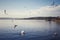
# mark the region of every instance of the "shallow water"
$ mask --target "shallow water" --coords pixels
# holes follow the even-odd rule
[[[60,23],[52,22],[52,21],[38,20],[12,20],[14,21],[10,20],[0,20],[0,40],[60,40]],[[22,35],[20,33],[22,30],[26,32],[24,33],[26,34]],[[14,30],[14,25],[19,25],[15,28]],[[54,37],[54,33],[57,33],[56,37],[55,35]]]

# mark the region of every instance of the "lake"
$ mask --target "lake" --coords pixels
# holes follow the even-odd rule
[[[60,40],[60,23],[55,22],[51,21],[39,20],[0,20],[0,40]],[[26,33],[23,35],[21,35],[21,32],[22,30]],[[16,29],[15,27],[14,29],[14,25],[17,25]]]

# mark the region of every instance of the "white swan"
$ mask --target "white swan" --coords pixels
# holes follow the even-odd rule
[[[25,31],[21,31],[21,35],[24,35],[25,33]]]

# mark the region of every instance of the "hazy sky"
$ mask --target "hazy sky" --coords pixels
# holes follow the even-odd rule
[[[60,0],[54,0],[55,4],[57,5],[59,5],[53,8],[53,6],[51,6],[52,2],[52,0],[0,0],[0,17],[21,17],[19,18],[23,17],[27,17],[38,16],[60,16]],[[4,10],[6,9],[6,13],[9,15],[4,14]]]

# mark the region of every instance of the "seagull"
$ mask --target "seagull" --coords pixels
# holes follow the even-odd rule
[[[14,25],[14,30],[17,26],[19,25]]]
[[[6,10],[4,10],[4,14],[7,15]]]

